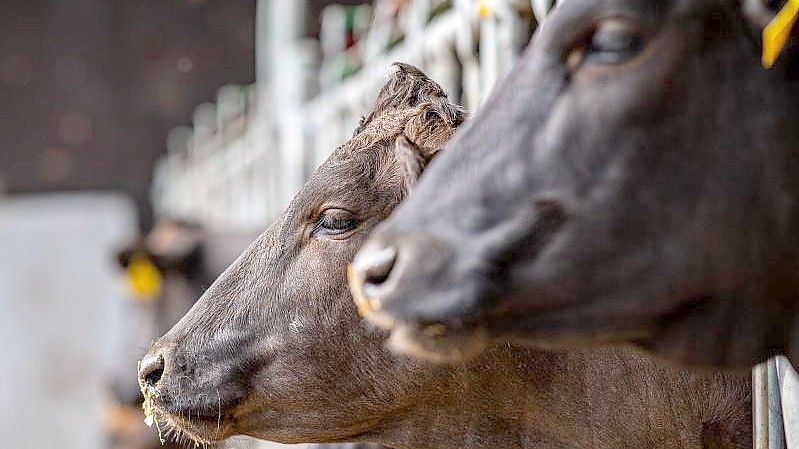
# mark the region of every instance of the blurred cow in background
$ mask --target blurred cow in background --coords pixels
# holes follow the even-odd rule
[[[136,362],[153,340],[165,332],[187,312],[194,302],[214,280],[256,236],[244,234],[224,234],[210,232],[197,225],[168,219],[160,220],[150,233],[120,250],[117,256],[118,264],[124,271],[129,294],[122,301],[115,326],[117,336],[109,380],[109,404],[103,419],[108,433],[110,449],[180,448],[172,443],[161,446],[157,433],[144,425],[141,404],[142,398],[135,375]]]

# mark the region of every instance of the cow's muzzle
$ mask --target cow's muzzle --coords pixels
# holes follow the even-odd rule
[[[373,324],[392,332],[388,345],[395,351],[420,357],[436,362],[453,362],[468,359],[482,351],[488,340],[482,328],[472,319],[480,316],[485,307],[478,301],[484,296],[477,289],[480,281],[460,282],[455,279],[464,263],[451,263],[456,255],[446,243],[430,238],[395,236],[393,239],[375,239],[360,251],[348,270],[350,286],[359,314]],[[424,300],[432,294],[436,301]]]
[[[392,331],[391,344],[403,352],[426,353],[437,348],[453,356],[438,353],[433,359],[462,359],[473,351],[461,345],[482,346],[488,339],[486,329],[492,329],[492,322],[506,312],[501,301],[513,293],[512,273],[518,272],[522,264],[532,264],[556,234],[562,230],[567,214],[561,201],[542,197],[536,201],[533,208],[520,208],[507,219],[493,224],[475,232],[468,238],[456,236],[469,234],[466,230],[445,238],[428,233],[421,229],[410,232],[396,231],[389,227],[377,231],[358,253],[349,269],[349,282],[359,313],[373,324]]]
[[[163,353],[157,352],[155,353],[148,353],[141,361],[138,374],[141,384],[150,389],[155,389],[163,376],[165,363]]]
[[[402,321],[432,324],[468,318],[478,312],[471,299],[479,293],[472,289],[477,283],[463,282],[465,263],[456,259],[456,251],[446,242],[427,236],[402,234],[382,237],[371,241],[360,250],[349,268],[349,280],[360,314],[389,329],[394,321]],[[433,296],[435,301],[425,300]]]
[[[174,343],[162,340],[154,345],[140,362],[138,376],[144,395],[150,395],[155,419],[168,433],[171,428],[178,434],[182,434],[197,442],[208,443],[221,440],[231,433],[231,424],[228,419],[245,392],[236,382],[232,382],[220,367],[210,364],[200,366],[195,363],[197,359],[209,360],[209,357],[186,357]]]

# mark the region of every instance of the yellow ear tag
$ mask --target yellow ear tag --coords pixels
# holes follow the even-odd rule
[[[127,281],[130,293],[136,299],[142,301],[151,301],[156,300],[161,292],[162,286],[162,274],[147,256],[140,254],[135,254],[130,260],[127,267]]]
[[[771,69],[784,49],[791,34],[793,27],[799,16],[799,0],[788,0],[784,6],[769,24],[763,29],[763,46],[762,63],[764,68]]]
[[[493,9],[490,0],[479,0],[478,9],[478,16],[482,19],[490,17],[493,13]]]

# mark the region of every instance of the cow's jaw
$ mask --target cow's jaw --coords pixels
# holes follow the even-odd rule
[[[402,324],[393,328],[388,343],[389,348],[396,352],[418,357],[437,363],[456,363],[471,360],[485,350],[489,343],[488,337],[484,328],[480,327],[472,329],[449,329],[446,325],[440,324],[425,326],[419,326],[407,324]]]
[[[170,391],[156,394],[153,401],[155,407],[154,414],[159,426],[159,433],[163,430],[163,437],[173,439],[179,442],[187,440],[200,444],[209,444],[220,441],[234,434],[237,410],[236,401],[229,398],[223,398],[220,392],[225,390],[222,386],[204,391],[194,391],[187,382],[177,393]],[[201,401],[187,400],[189,398],[201,398]]]

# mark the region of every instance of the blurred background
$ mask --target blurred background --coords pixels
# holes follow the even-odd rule
[[[0,368],[0,447],[20,449],[158,448],[156,432],[143,426],[135,364],[151,341],[169,329],[219,273],[280,213],[309,174],[352,132],[396,60],[416,64],[439,82],[454,100],[474,111],[528,42],[535,26],[533,11],[550,6],[548,0],[5,0],[0,15],[0,208],[0,344],[4,370]],[[269,443],[237,438],[226,447],[272,447]]]

